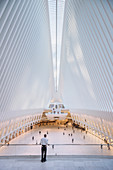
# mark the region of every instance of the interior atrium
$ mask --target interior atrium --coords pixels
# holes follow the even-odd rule
[[[80,169],[111,170],[113,166],[113,0],[0,0],[0,170],[21,169],[51,169],[55,170]],[[47,161],[42,165],[40,161],[41,151],[40,139],[47,133],[49,145],[47,149]],[[90,164],[87,162],[90,158]]]

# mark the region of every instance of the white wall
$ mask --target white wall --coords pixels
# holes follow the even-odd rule
[[[103,1],[99,0],[98,1],[94,0],[77,0],[75,1],[71,0],[67,0],[65,5],[64,24],[62,44],[61,63],[61,74],[60,78],[59,91],[62,95],[63,101],[68,107],[72,109],[97,110],[104,111],[113,112],[113,0],[108,0]]]
[[[14,0],[9,1],[3,0],[5,1],[0,1],[0,35],[0,120],[4,120],[10,118],[15,115],[11,115],[11,111],[17,113],[13,111],[35,109],[45,108],[48,103],[52,95],[52,92],[54,88],[53,81],[53,72],[51,50],[50,33],[49,24],[48,3],[44,0],[24,0],[26,1]],[[20,111],[20,115],[24,113]]]

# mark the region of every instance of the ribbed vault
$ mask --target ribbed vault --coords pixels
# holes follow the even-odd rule
[[[103,0],[66,0],[58,1],[57,11],[58,13],[56,18],[60,18],[59,11],[63,10],[62,6],[65,2],[63,24],[63,35],[60,26],[60,22],[57,22],[57,29],[60,39],[58,44],[53,44],[55,39],[53,34],[56,34],[55,30],[51,33],[51,26],[49,12],[48,0],[1,0],[0,3],[0,139],[8,139],[15,135],[17,131],[23,132],[27,126],[27,128],[40,121],[43,109],[47,107],[50,101],[62,101],[66,107],[70,109],[72,121],[80,124],[84,126],[112,142],[113,138],[113,131],[112,127],[113,123],[113,0]],[[61,60],[56,60],[56,65],[60,63],[60,71],[57,66],[57,71],[56,76],[60,75],[57,94],[55,91],[54,74],[55,71],[53,65],[54,55],[52,49],[52,45],[57,48],[57,51]],[[49,0],[49,1],[54,9],[56,1]],[[53,29],[55,29],[55,25],[53,25]],[[52,24],[56,23],[54,20]],[[61,49],[61,55],[59,50],[59,49]]]

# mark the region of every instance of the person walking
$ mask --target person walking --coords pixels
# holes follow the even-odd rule
[[[45,162],[46,160],[47,147],[48,143],[48,139],[46,138],[47,136],[45,133],[44,136],[41,140],[40,143],[42,145],[41,150],[41,162]]]
[[[110,150],[110,145],[111,144],[107,143],[108,150]]]

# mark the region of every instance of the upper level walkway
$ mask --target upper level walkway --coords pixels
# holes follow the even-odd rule
[[[62,155],[64,156],[48,156],[47,162],[43,163],[40,162],[40,156],[28,156],[4,157],[0,157],[0,170],[38,170],[112,170],[113,168],[113,157],[105,156],[68,156],[70,155],[66,156]]]

